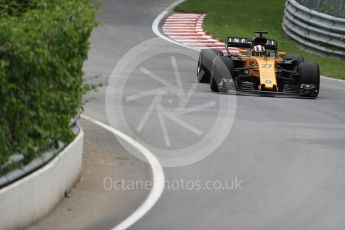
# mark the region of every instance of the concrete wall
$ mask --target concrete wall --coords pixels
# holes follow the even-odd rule
[[[71,188],[79,178],[81,172],[82,164],[83,143],[84,135],[82,129],[73,142],[65,148],[56,157],[43,167],[20,180],[5,187],[0,190],[0,229],[15,229],[22,228],[38,220],[46,215],[63,199],[65,192]]]

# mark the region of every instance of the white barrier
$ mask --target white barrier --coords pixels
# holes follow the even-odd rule
[[[41,168],[19,180],[5,187],[0,190],[0,229],[16,229],[23,228],[29,225],[48,214],[59,202],[64,196],[65,192],[71,188],[79,178],[81,172],[82,164],[83,141],[84,137],[83,131],[80,130],[79,134],[72,143],[67,146],[53,159]]]

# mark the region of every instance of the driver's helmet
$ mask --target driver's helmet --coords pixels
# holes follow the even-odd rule
[[[264,46],[260,45],[255,45],[252,49],[252,55],[255,56],[265,56],[266,54],[266,50]]]

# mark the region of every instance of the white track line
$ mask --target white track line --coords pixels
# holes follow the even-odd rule
[[[330,80],[335,81],[343,83],[345,83],[345,80],[333,78],[328,77],[324,76],[321,77],[328,80]]]
[[[128,217],[123,221],[112,229],[115,230],[124,230],[130,227],[140,219],[147,213],[149,212],[159,199],[162,194],[164,190],[165,179],[163,170],[161,165],[156,157],[149,150],[139,143],[130,137],[120,131],[109,126],[85,115],[81,115],[81,117],[105,129],[127,142],[135,148],[140,152],[141,152],[148,162],[151,168],[152,172],[152,177],[153,183],[152,189],[150,193],[143,203]]]

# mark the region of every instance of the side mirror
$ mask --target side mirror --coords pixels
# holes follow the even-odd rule
[[[278,57],[281,58],[282,58],[288,54],[285,52],[278,52]]]

